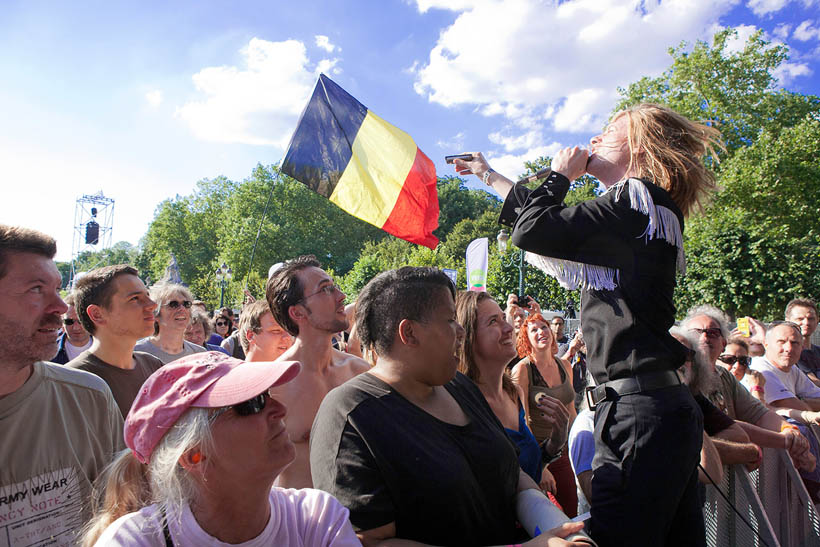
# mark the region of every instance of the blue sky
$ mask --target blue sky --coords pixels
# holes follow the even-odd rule
[[[377,114],[411,134],[421,149],[436,162],[439,173],[452,173],[442,156],[466,150],[484,150],[496,169],[513,177],[523,171],[523,160],[554,153],[561,146],[583,144],[600,128],[617,99],[616,87],[662,72],[671,63],[666,50],[682,41],[708,40],[723,26],[739,26],[742,39],[759,27],[772,42],[788,44],[792,57],[779,74],[781,86],[803,93],[820,94],[820,0],[689,0],[661,1],[576,0],[554,1],[520,0],[270,1],[210,1],[54,2],[3,0],[0,4],[0,162],[3,174],[0,222],[38,228],[58,239],[58,260],[71,257],[75,202],[80,195],[101,192],[115,200],[113,241],[139,242],[162,199],[191,193],[197,180],[224,175],[237,181],[249,176],[255,164],[279,162],[318,73],[323,71]]]

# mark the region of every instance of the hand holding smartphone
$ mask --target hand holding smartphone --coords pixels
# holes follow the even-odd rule
[[[451,155],[445,156],[445,163],[449,164],[453,164],[456,159],[467,161],[472,161],[474,158],[472,154],[457,154],[455,155]]]

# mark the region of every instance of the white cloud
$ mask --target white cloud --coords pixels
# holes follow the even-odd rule
[[[430,8],[443,9],[453,11],[462,11],[473,7],[478,4],[483,3],[479,0],[416,0],[417,6],[421,13],[426,13]]]
[[[799,24],[794,31],[793,36],[796,39],[802,41],[808,41],[814,39],[820,40],[820,27],[813,26],[813,21],[809,20],[805,20]]]
[[[736,36],[730,36],[726,42],[725,52],[731,55],[732,54],[739,53],[743,51],[748,40],[758,29],[758,28],[752,25],[739,25],[734,27],[737,33]]]
[[[436,142],[436,145],[440,148],[453,151],[452,154],[458,153],[463,150],[465,141],[465,133],[462,131],[447,139],[441,139]]]
[[[196,137],[206,141],[276,146],[283,149],[287,146],[297,118],[309,97],[319,70],[332,70],[339,59],[321,59],[314,64],[308,59],[305,46],[302,42],[294,40],[275,42],[254,38],[241,51],[243,66],[205,67],[192,77],[196,89],[204,97],[187,102],[176,110],[176,116],[187,123]]]
[[[542,136],[540,131],[532,130],[516,136],[504,134],[503,132],[495,132],[488,135],[488,139],[493,143],[502,146],[506,152],[511,152],[516,150],[531,149],[537,146],[542,141]]]
[[[556,130],[570,132],[595,132],[602,129],[606,121],[606,116],[600,112],[607,112],[616,99],[615,91],[608,92],[599,88],[588,88],[569,94],[564,102],[553,115],[553,124]]]
[[[787,85],[798,76],[809,76],[814,72],[804,63],[782,62],[773,72],[773,76],[778,80],[781,87]]]
[[[721,17],[733,8],[740,0],[716,0],[694,4],[687,0],[628,2],[621,0],[566,0],[560,3],[537,0],[477,0],[471,1],[415,0],[420,12],[435,8],[449,9],[458,13],[454,22],[442,31],[426,62],[416,67],[415,90],[432,101],[445,106],[474,105],[485,116],[500,115],[521,129],[522,137],[507,136],[507,139],[521,138],[530,132],[545,129],[547,124],[560,131],[575,132],[597,131],[616,102],[615,89],[646,76],[657,76],[670,65],[668,47],[684,40],[710,40]]]
[[[149,106],[153,108],[159,107],[163,100],[163,94],[161,90],[156,89],[145,93],[145,99]]]
[[[538,146],[527,150],[520,154],[495,154],[489,151],[486,155],[488,162],[492,165],[493,169],[514,180],[516,179],[526,171],[525,161],[531,161],[542,156],[553,156],[565,146],[557,142],[554,142],[547,145]]]
[[[789,2],[789,0],[748,0],[747,6],[758,16],[762,16],[779,11],[785,7]]]
[[[329,37],[324,35],[315,35],[315,45],[329,53],[336,51],[341,51],[341,48],[333,44],[329,41]]]
[[[773,31],[773,35],[785,41],[788,37],[791,31],[792,26],[790,24],[782,23],[777,25]]]

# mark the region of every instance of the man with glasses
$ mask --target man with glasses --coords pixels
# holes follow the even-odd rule
[[[193,297],[185,285],[164,282],[152,286],[150,290],[150,298],[156,302],[157,307],[154,311],[154,334],[140,341],[136,346],[136,350],[152,354],[165,364],[190,354],[207,351],[204,347],[191,343],[184,339],[184,333],[191,321],[191,310]]]
[[[151,354],[135,350],[136,341],[153,333],[155,303],[149,296],[148,292],[136,269],[127,265],[116,265],[99,268],[91,271],[76,282],[74,296],[79,313],[79,321],[95,336],[94,345],[67,364],[71,367],[89,372],[102,378],[110,387],[122,415],[126,416],[144,381],[164,364]]]
[[[349,324],[345,311],[345,295],[311,254],[288,261],[269,278],[266,288],[266,299],[275,320],[295,338],[293,344],[278,360],[294,360],[302,363],[302,370],[294,380],[276,391],[276,397],[289,408],[286,421],[288,432],[296,448],[296,460],[277,477],[277,486],[289,488],[312,488],[312,479],[310,471],[309,446],[311,428],[320,404],[329,391],[370,368],[364,360],[332,348],[332,339],[335,334],[348,328]]]
[[[710,401],[736,421],[747,434],[751,441],[759,446],[785,449],[789,451],[798,467],[802,469],[814,469],[814,460],[808,453],[809,447],[808,441],[795,426],[787,422],[752,396],[745,388],[741,386],[728,370],[716,364],[725,347],[728,334],[726,315],[720,310],[712,306],[703,305],[690,310],[681,324],[682,328],[697,336],[699,348],[708,358],[708,362],[712,364],[712,371],[717,377],[716,387],[703,392]]]
[[[57,355],[50,361],[59,364],[65,364],[78,356],[84,351],[91,347],[93,339],[80,322],[75,308],[74,297],[74,293],[70,293],[64,300],[68,308],[67,312],[63,315],[63,328],[64,332],[60,339]]]

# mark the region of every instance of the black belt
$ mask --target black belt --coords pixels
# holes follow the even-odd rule
[[[650,391],[682,384],[678,375],[675,371],[660,371],[641,374],[628,378],[609,381],[594,387],[587,388],[586,395],[590,410],[594,410],[599,403],[605,400],[612,400],[616,397],[626,395]]]

